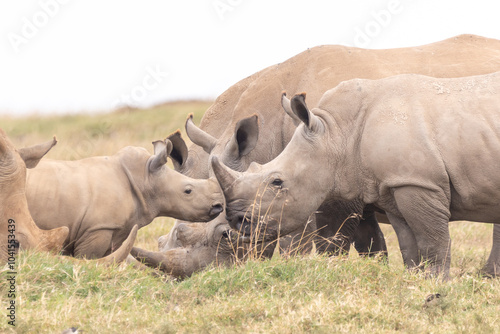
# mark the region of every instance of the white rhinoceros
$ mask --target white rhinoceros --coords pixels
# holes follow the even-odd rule
[[[281,91],[285,90],[291,93],[308,91],[308,104],[316,106],[323,92],[344,80],[358,77],[375,79],[402,73],[417,73],[439,77],[456,77],[494,72],[500,69],[500,41],[472,35],[461,35],[443,41],[418,47],[382,50],[370,50],[333,45],[312,48],[293,57],[284,62],[262,70],[237,83],[221,94],[205,114],[198,129],[189,117],[185,126],[189,137],[196,144],[188,148],[178,132],[169,138],[174,146],[171,156],[176,170],[195,178],[207,178],[210,174],[208,161],[210,156],[218,155],[223,162],[234,170],[245,171],[252,161],[265,163],[277,156],[288,143],[295,129],[297,120],[282,113]],[[348,241],[354,240],[356,248],[360,253],[374,253],[386,250],[383,236],[373,215],[373,210],[365,210],[364,217],[358,229],[359,218],[363,212],[363,204],[358,202],[330,201],[322,204],[316,215],[316,220],[321,236],[330,240],[342,226],[341,234],[345,235]],[[356,218],[343,221],[353,213]],[[220,215],[216,220],[224,220]],[[172,238],[171,234],[162,238]]]
[[[52,141],[32,147],[16,150],[4,131],[0,128],[0,262],[4,263],[19,249],[36,249],[42,251],[48,251],[59,252],[68,234],[68,228],[64,227],[48,230],[42,230],[34,222],[29,212],[25,194],[26,168],[34,168],[42,157],[56,144],[55,137]]]
[[[41,162],[37,168],[29,172],[27,178],[27,197],[29,208],[38,225],[43,228],[51,228],[65,226],[70,229],[65,244],[64,253],[78,257],[100,258],[110,253],[125,240],[134,226],[143,227],[159,216],[168,216],[180,219],[195,221],[208,221],[216,217],[223,209],[223,197],[217,182],[212,179],[202,180],[192,179],[166,167],[167,157],[173,147],[169,140],[154,142],[154,155],[150,155],[144,148],[128,146],[112,156],[93,157],[76,161],[64,161],[46,160]]]
[[[220,163],[216,156],[212,158],[212,166],[225,195],[227,216],[231,227],[251,233],[257,230],[272,236],[294,230],[326,199],[341,199],[375,205],[385,211],[397,235],[405,265],[411,268],[420,265],[422,259],[428,262],[431,273],[448,275],[450,263],[450,237],[448,227],[449,220],[466,220],[491,223],[500,223],[500,175],[497,171],[500,161],[500,72],[485,75],[450,79],[436,78],[419,75],[401,75],[379,80],[354,79],[342,83],[324,94],[317,107],[310,111],[305,104],[305,94],[295,95],[291,102],[291,110],[302,123],[296,130],[289,144],[278,157],[266,164],[252,167],[259,172],[247,173],[236,172]],[[251,212],[267,212],[264,217]]]
[[[230,264],[235,262],[238,258],[243,258],[248,252],[244,244],[240,242],[237,233],[232,232],[224,220],[215,219],[207,223],[179,223],[175,225],[171,232],[170,243],[169,247],[165,247],[165,244],[160,244],[160,252],[148,251],[133,246],[131,253],[136,259],[153,268],[157,268],[171,276],[178,278],[190,277],[193,273],[212,264]]]

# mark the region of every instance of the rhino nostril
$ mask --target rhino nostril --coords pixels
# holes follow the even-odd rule
[[[245,214],[238,214],[235,218],[232,225],[234,225],[236,229],[237,230],[247,235],[251,233],[251,223],[250,221]]]
[[[216,216],[222,212],[223,210],[223,208],[222,204],[218,204],[220,203],[213,205],[209,212],[210,216]]]

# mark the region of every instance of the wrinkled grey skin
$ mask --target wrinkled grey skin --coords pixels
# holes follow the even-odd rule
[[[356,79],[344,82],[325,93],[318,106],[311,111],[306,107],[304,94],[295,96],[291,102],[292,111],[302,121],[289,144],[277,158],[263,166],[254,166],[255,173],[238,173],[222,165],[216,157],[212,157],[212,166],[226,197],[226,211],[231,227],[250,233],[257,229],[256,223],[260,220],[269,235],[295,230],[325,199],[334,198],[374,205],[384,210],[397,234],[404,262],[411,269],[420,265],[422,259],[428,261],[430,273],[448,276],[450,263],[450,240],[448,222],[452,220],[466,220],[491,223],[500,222],[500,176],[496,171],[500,158],[500,141],[498,135],[500,124],[500,73],[452,79],[440,79],[416,75],[403,75],[377,80]],[[265,218],[249,214],[258,210],[269,213]],[[492,257],[487,265],[495,264]]]
[[[188,148],[178,132],[169,138],[175,146],[171,154],[176,171],[197,178],[207,178],[211,172],[208,163],[210,156],[218,155],[223,163],[237,171],[245,171],[252,161],[264,164],[277,156],[286,146],[293,134],[297,120],[283,113],[280,93],[284,90],[292,93],[308,91],[308,104],[315,106],[324,92],[344,80],[355,78],[366,78],[375,79],[401,73],[418,73],[439,77],[456,77],[493,72],[500,69],[500,41],[472,35],[461,35],[443,41],[419,47],[383,50],[367,50],[338,46],[319,46],[301,53],[280,64],[271,66],[240,81],[221,94],[205,114],[198,129],[189,118],[186,124],[186,130],[190,138],[195,144]],[[352,240],[358,252],[371,254],[386,250],[384,239],[371,208],[364,208],[361,202],[330,201],[317,208],[316,220],[322,237],[331,238],[342,227],[341,233],[346,235],[347,242],[341,242],[337,245],[347,251]],[[331,242],[318,246],[319,250],[336,251]],[[357,214],[344,223],[353,213]],[[216,220],[224,220],[220,215]],[[362,215],[364,220],[358,221]],[[169,238],[171,234],[161,238]]]
[[[64,254],[78,257],[95,258],[104,257],[120,246],[130,233],[135,224],[140,228],[146,226],[156,217],[165,216],[194,221],[209,221],[216,217],[223,209],[224,200],[219,186],[213,179],[203,180],[192,179],[169,168],[165,165],[172,146],[168,140],[154,142],[154,156],[142,147],[126,147],[113,156],[94,157],[75,161],[64,161],[46,160],[39,164],[38,168],[28,172],[26,191],[29,208],[34,218],[42,228],[52,228],[65,226],[71,230],[65,242]]]

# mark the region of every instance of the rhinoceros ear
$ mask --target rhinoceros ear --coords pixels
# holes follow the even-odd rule
[[[36,145],[29,147],[18,149],[19,154],[25,163],[27,168],[34,168],[38,164],[40,160],[51,148],[57,144],[55,135],[52,140],[42,144]]]
[[[259,132],[258,116],[259,115],[255,114],[251,116],[240,120],[236,125],[234,134],[230,140],[227,147],[229,150],[229,156],[236,159],[246,155],[254,149],[257,143]]]
[[[292,119],[295,126],[298,126],[301,122],[301,121],[294,113],[291,107],[291,100],[286,97],[286,93],[284,90],[282,93],[281,104],[284,110],[288,116]]]
[[[185,125],[186,133],[193,143],[203,148],[206,153],[210,154],[212,150],[215,147],[217,140],[209,134],[196,126],[193,121],[193,114],[191,113],[188,117]]]
[[[305,102],[306,93],[302,93],[294,96],[291,101],[290,105],[293,112],[305,125],[309,130],[313,131],[317,131],[322,123],[317,116],[310,112]]]
[[[154,155],[155,155],[159,154],[162,150],[166,148],[166,144],[165,141],[161,140],[159,140],[152,142],[152,143],[154,147]]]
[[[160,141],[157,141],[153,142],[153,143],[155,150],[155,155],[151,157],[151,162],[149,166],[149,170],[150,172],[154,172],[160,169],[166,164],[168,155],[172,150],[172,144],[167,138],[164,142]]]
[[[173,146],[172,150],[169,155],[172,159],[174,167],[177,171],[181,170],[187,160],[188,156],[188,149],[185,142],[181,136],[180,130],[178,130],[166,138],[170,140]]]

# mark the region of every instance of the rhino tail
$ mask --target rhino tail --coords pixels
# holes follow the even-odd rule
[[[107,264],[120,263],[126,260],[132,249],[136,238],[138,229],[138,225],[134,225],[126,240],[122,244],[117,250],[105,257],[100,259],[95,260],[99,263],[103,264]]]

